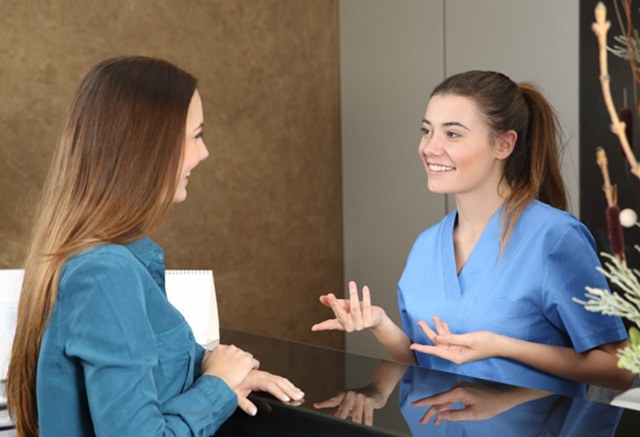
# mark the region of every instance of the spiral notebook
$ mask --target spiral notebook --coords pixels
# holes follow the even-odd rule
[[[24,275],[24,271],[20,269],[4,269],[0,271],[0,372],[0,380],[5,380],[8,368],[12,345],[16,327],[18,305],[20,292]],[[4,403],[3,393],[0,393],[0,404]]]
[[[213,273],[211,270],[166,270],[165,275],[165,285],[168,299],[183,315],[193,331],[196,341],[207,348],[213,348],[219,341],[219,327],[217,303]]]

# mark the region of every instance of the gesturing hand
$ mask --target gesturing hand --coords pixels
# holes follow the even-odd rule
[[[348,332],[359,331],[366,329],[377,327],[381,322],[385,313],[383,309],[377,306],[372,306],[369,288],[365,285],[362,290],[362,301],[359,300],[358,289],[356,283],[352,281],[349,284],[349,300],[343,299],[338,299],[332,293],[320,296],[320,302],[331,309],[336,317],[316,324],[312,326],[312,331],[335,330],[342,330]]]
[[[469,333],[456,335],[451,333],[447,324],[440,321],[438,317],[434,315],[433,319],[436,331],[432,329],[423,321],[417,322],[427,336],[433,343],[433,345],[426,345],[414,343],[410,347],[412,350],[439,357],[453,362],[459,364],[497,356],[498,342],[501,336],[497,334],[487,331],[477,331]]]

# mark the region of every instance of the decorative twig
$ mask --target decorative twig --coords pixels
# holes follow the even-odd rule
[[[601,171],[604,183],[603,188],[607,202],[607,206],[605,210],[609,242],[612,253],[624,263],[626,259],[623,233],[620,221],[620,209],[617,204],[617,187],[611,184],[608,168],[608,162],[605,151],[602,147],[598,147],[596,153],[597,163]]]
[[[611,130],[618,138],[627,160],[630,166],[630,170],[636,177],[640,178],[640,167],[626,137],[625,127],[625,123],[620,120],[611,95],[610,82],[610,78],[608,70],[607,47],[606,42],[607,34],[611,24],[606,18],[606,6],[600,1],[595,8],[595,21],[592,25],[592,29],[596,36],[598,41],[599,50],[600,80],[603,95],[605,103],[611,122]]]

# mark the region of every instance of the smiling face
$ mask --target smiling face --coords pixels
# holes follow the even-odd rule
[[[498,186],[503,175],[504,161],[512,151],[515,140],[515,132],[511,131],[497,137],[493,133],[490,127],[472,99],[456,95],[446,94],[431,96],[422,124],[422,136],[419,146],[419,153],[428,176],[428,189],[435,193],[444,193],[460,195],[474,194],[478,195],[498,193]]]
[[[191,170],[197,166],[199,162],[207,158],[209,154],[203,140],[203,111],[201,99],[197,90],[196,90],[189,105],[186,124],[183,157],[180,169],[178,184],[174,198],[174,202],[181,202],[187,198],[187,192],[186,188],[190,177]]]

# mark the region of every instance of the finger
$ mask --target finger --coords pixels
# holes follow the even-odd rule
[[[258,369],[260,365],[260,361],[252,357],[251,360],[252,369]]]
[[[417,323],[423,331],[431,341],[435,344],[436,342],[437,334],[429,327],[425,321],[421,320]]]
[[[342,325],[345,331],[349,332],[353,331],[353,327],[350,316],[340,304],[337,299],[334,295],[330,294],[329,297],[329,301],[331,305],[331,309],[332,309],[338,320]]]
[[[362,290],[363,294],[362,304],[363,322],[367,327],[371,325],[371,300],[370,291],[369,287],[365,285]]]
[[[361,304],[360,306],[359,296],[358,292],[357,285],[354,281],[349,281],[349,293],[350,299],[349,299],[351,311],[351,318],[355,329],[360,330],[363,328],[362,323]]]
[[[266,391],[274,396],[278,399],[284,402],[289,402],[293,399],[294,400],[299,400],[304,397],[304,393],[287,380],[281,377],[272,377],[275,379],[269,383],[266,388]]]
[[[419,407],[431,405],[442,404],[442,403],[455,401],[454,397],[450,390],[442,393],[420,399],[413,402],[410,404],[414,407]]]
[[[446,328],[444,323],[442,322],[438,316],[433,316],[434,325],[438,334],[441,335],[448,334],[448,328]]]
[[[331,408],[340,405],[344,398],[346,394],[345,392],[341,392],[336,395],[326,400],[318,402],[316,402],[312,405],[316,408]]]
[[[410,345],[410,349],[419,352],[431,355],[448,360],[454,362],[459,362],[459,354],[449,349],[445,346],[436,346],[416,344]]]
[[[277,383],[281,390],[289,397],[293,400],[297,401],[303,399],[305,395],[303,391],[287,379],[282,377],[278,377]]]
[[[359,396],[356,397],[356,400],[353,406],[352,415],[352,421],[359,424],[362,423],[363,416],[364,412],[364,401],[363,397],[359,395]]]
[[[477,420],[476,414],[472,407],[468,408],[453,410],[449,410],[439,413],[439,418],[440,416],[443,420],[452,421],[460,421]]]
[[[364,421],[365,425],[369,426],[373,426],[374,408],[372,404],[371,403],[367,403],[365,404],[364,413]]]
[[[444,329],[446,334],[451,334],[451,332],[449,326],[446,322],[443,323],[443,327]]]
[[[343,401],[338,408],[334,414],[334,416],[339,418],[346,419],[350,414],[353,408],[353,404],[355,400],[355,396],[353,392],[348,392],[345,397]]]
[[[465,334],[444,334],[437,336],[437,342],[441,344],[447,345],[451,345],[467,347],[471,347],[473,342],[472,336]]]
[[[435,425],[439,425],[441,421],[439,418],[439,414],[443,411],[450,409],[453,404],[449,403],[443,404],[438,404],[431,407],[425,414],[420,422],[421,424],[425,424],[433,417],[435,417],[434,422]]]
[[[243,396],[238,396],[238,407],[242,410],[247,414],[251,416],[255,416],[257,412],[257,408],[247,397]]]
[[[422,426],[428,423],[432,417],[434,417],[437,413],[437,409],[433,406],[428,409],[425,413],[422,418],[419,422]]]
[[[311,329],[313,331],[336,330],[340,330],[345,331],[344,327],[341,322],[337,319],[329,319],[318,323],[312,326]]]

